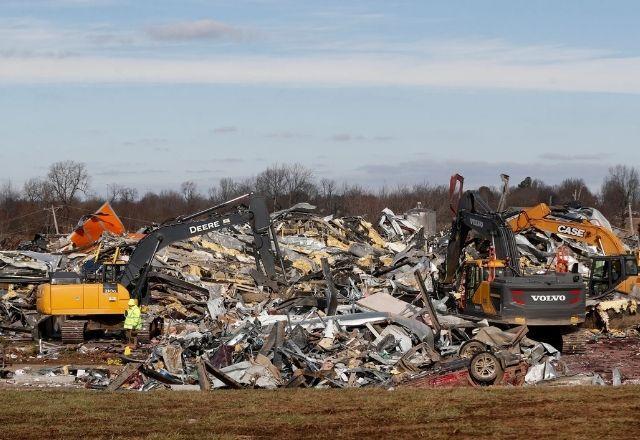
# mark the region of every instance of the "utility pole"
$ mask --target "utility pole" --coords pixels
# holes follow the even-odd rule
[[[51,204],[51,209],[53,217],[54,224],[55,230],[57,235],[59,235],[59,230],[56,215],[55,211],[55,207],[52,205]]]
[[[506,201],[509,191],[509,180],[510,176],[506,174],[501,174],[500,177],[503,183],[501,191],[501,195],[498,206],[497,211],[501,212],[505,209],[506,205]]]

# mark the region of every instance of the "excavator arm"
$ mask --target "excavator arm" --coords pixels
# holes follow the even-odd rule
[[[628,253],[628,250],[621,240],[611,231],[605,227],[596,225],[586,220],[563,220],[559,218],[550,218],[552,211],[546,204],[542,203],[532,207],[524,209],[515,216],[509,219],[507,223],[514,233],[518,233],[527,229],[535,229],[542,232],[556,234],[560,236],[564,236],[589,245],[598,247],[605,255],[618,255]]]
[[[254,241],[254,254],[258,270],[262,268],[267,275],[275,279],[275,265],[274,256],[271,250],[271,222],[264,197],[248,194],[219,205],[185,217],[181,217],[155,228],[140,241],[131,256],[127,265],[120,275],[119,282],[130,292],[132,297],[140,298],[153,258],[158,251],[175,242],[233,226],[250,223],[252,229]],[[241,203],[248,200],[248,204]],[[219,212],[226,209],[226,213]],[[228,211],[231,206],[232,210]]]
[[[450,206],[453,214],[451,232],[447,250],[446,271],[442,286],[444,292],[453,287],[458,295],[458,309],[466,318],[485,319],[504,325],[515,325],[550,326],[559,327],[576,324],[585,320],[585,301],[584,286],[578,274],[568,274],[523,275],[519,265],[520,255],[513,232],[500,213],[493,211],[477,191],[463,191],[463,176],[453,175],[450,186]],[[476,246],[481,252],[486,250],[488,255],[469,262],[461,261],[466,246],[470,243],[472,239],[477,239]]]
[[[497,259],[504,260],[516,277],[520,275],[519,262],[519,255],[514,234],[499,214],[493,211],[485,200],[475,191],[463,191],[463,177],[459,175],[453,175],[450,182],[450,205],[453,215],[450,237],[447,250],[445,284],[449,284],[453,282],[456,273],[460,265],[460,260],[471,231],[475,232],[479,237],[491,241],[491,245],[495,250]]]
[[[276,256],[280,257],[277,242],[274,238],[269,215],[264,198],[249,194],[193,214],[166,222],[150,231],[137,245],[125,266],[115,263],[106,264],[104,275],[110,272],[114,276],[107,281],[78,283],[77,274],[73,279],[58,277],[63,274],[53,274],[50,283],[39,285],[36,297],[36,308],[43,316],[38,328],[46,335],[53,335],[58,321],[62,340],[66,343],[82,342],[86,330],[120,329],[122,314],[127,309],[129,300],[133,298],[142,302],[146,299],[144,290],[154,256],[158,251],[174,242],[236,225],[250,224],[253,235],[254,254],[258,271],[256,277],[264,278],[265,283],[276,284],[274,256],[271,251],[272,240]],[[148,316],[140,333],[142,339],[148,341],[158,329],[158,317]],[[259,272],[262,268],[269,278]]]

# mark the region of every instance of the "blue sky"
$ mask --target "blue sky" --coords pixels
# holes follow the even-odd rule
[[[455,1],[255,1],[35,0],[0,0],[0,159],[5,166],[2,178],[19,186],[29,177],[44,174],[51,161],[70,159],[86,162],[93,177],[92,188],[100,194],[113,181],[143,190],[175,188],[184,180],[194,180],[203,193],[221,177],[250,177],[272,163],[299,162],[313,169],[318,178],[327,177],[373,186],[420,183],[446,183],[451,172],[463,172],[470,185],[497,184],[499,172],[511,174],[514,181],[531,175],[555,184],[565,177],[582,177],[595,189],[611,164],[640,165],[640,1]]]

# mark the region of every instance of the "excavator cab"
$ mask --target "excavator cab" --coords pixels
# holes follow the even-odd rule
[[[598,298],[617,291],[627,292],[632,287],[624,285],[628,282],[633,283],[638,274],[638,266],[635,256],[631,255],[618,255],[614,256],[601,256],[593,258],[591,264],[591,275],[588,292],[592,298]]]
[[[494,279],[504,277],[506,274],[507,270],[503,261],[492,259],[466,261],[463,266],[464,279],[463,290],[460,306],[461,312],[472,315],[477,313],[492,315],[497,315],[501,307],[501,298],[499,292],[491,292],[490,284]]]
[[[116,284],[122,273],[124,271],[125,265],[124,263],[105,263],[102,267],[99,272],[100,277],[98,278],[105,284],[109,283]]]

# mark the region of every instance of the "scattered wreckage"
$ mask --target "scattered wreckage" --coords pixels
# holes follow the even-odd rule
[[[0,251],[0,281],[5,288],[0,293],[0,336],[9,341],[26,341],[34,337],[39,341],[38,356],[55,360],[64,350],[85,350],[88,345],[79,339],[67,346],[42,340],[43,318],[36,308],[38,290],[52,282],[50,274],[66,272],[70,276],[61,283],[80,283],[91,279],[105,285],[105,276],[136,272],[131,290],[146,289],[143,311],[160,325],[162,332],[125,357],[120,343],[108,338],[110,367],[42,370],[43,374],[5,370],[8,382],[42,384],[48,381],[42,377],[72,376],[76,379],[53,379],[89,388],[150,390],[158,388],[189,389],[307,387],[402,387],[518,385],[556,382],[569,376],[558,365],[560,354],[555,346],[527,338],[528,325],[497,326],[485,318],[457,313],[461,291],[443,292],[439,289],[447,261],[448,233],[425,234],[425,223],[411,223],[409,216],[398,216],[385,209],[377,228],[360,217],[319,217],[312,206],[305,203],[271,214],[267,224],[260,227],[263,252],[255,250],[256,227],[244,222],[198,230],[190,215],[172,223],[197,229],[163,246],[155,246],[142,264],[137,264],[140,246],[161,227],[147,229],[133,235],[106,229],[95,238],[101,215],[89,216],[84,222],[92,222],[92,234],[75,233],[83,237],[82,247],[60,237],[45,244],[40,236],[37,250]],[[538,241],[536,262],[532,250],[520,258],[531,272],[536,264],[541,271],[555,256],[553,247],[541,251]],[[215,215],[198,223],[209,225],[229,214],[226,205],[200,215]],[[606,311],[632,309],[630,298],[623,298],[624,304],[608,304]],[[135,264],[136,271],[108,271],[109,266]],[[478,257],[478,249],[465,248],[463,259]],[[105,337],[115,337],[118,329],[112,328]],[[523,250],[521,235],[515,236],[519,249]],[[602,381],[592,374],[582,381]],[[268,275],[258,271],[262,261]]]

